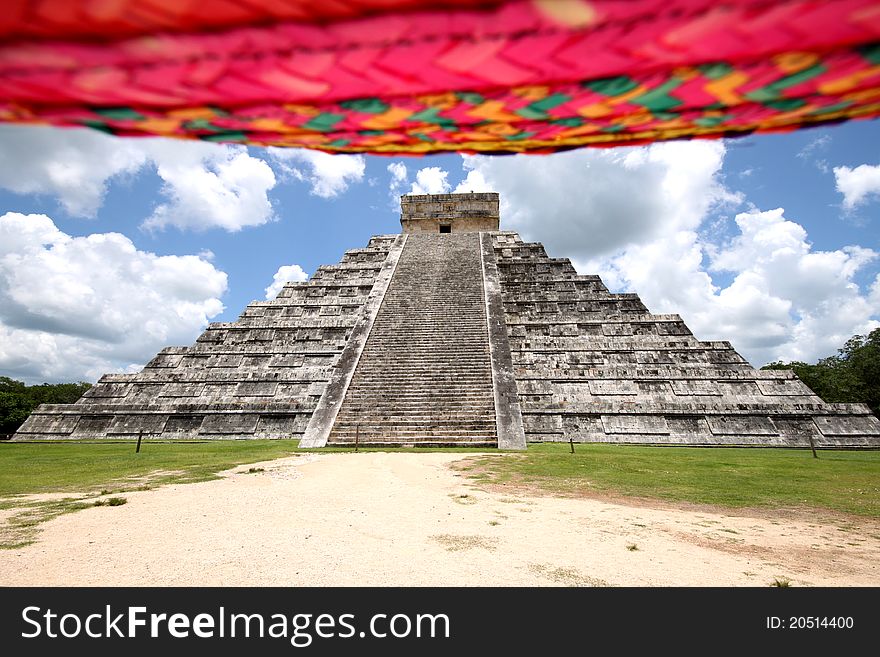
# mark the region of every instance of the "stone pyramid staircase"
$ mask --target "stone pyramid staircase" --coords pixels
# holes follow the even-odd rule
[[[488,340],[479,233],[409,235],[363,351],[328,440],[329,444],[350,444],[357,438],[361,444],[388,445],[456,445],[497,446],[492,374]]]

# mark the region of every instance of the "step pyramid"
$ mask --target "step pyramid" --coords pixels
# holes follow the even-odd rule
[[[757,371],[725,341],[698,341],[678,315],[650,313],[636,294],[611,294],[598,276],[579,275],[568,259],[550,258],[541,244],[524,242],[517,233],[499,230],[498,194],[402,196],[401,234],[373,236],[366,248],[347,251],[338,264],[320,267],[307,283],[288,283],[273,301],[251,302],[236,322],[210,324],[192,347],[166,347],[139,374],[107,374],[74,405],[40,405],[16,433],[15,440],[130,439],[138,435],[162,439],[298,438],[305,447],[359,443],[367,445],[467,445],[522,449],[529,442],[567,441],[681,445],[880,447],[880,422],[864,404],[826,404],[790,371]]]

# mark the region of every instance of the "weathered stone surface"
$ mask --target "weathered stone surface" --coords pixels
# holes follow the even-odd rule
[[[360,321],[355,325],[343,350],[333,374],[310,419],[300,443],[302,447],[312,448],[325,446],[338,415],[354,374],[396,268],[407,238],[402,236],[397,238],[391,247],[382,269],[378,273],[376,282],[364,306]]]
[[[495,403],[495,412],[498,447],[504,449],[524,449],[526,445],[525,437],[506,325],[500,280],[495,259],[491,233],[480,233],[481,265],[483,270],[484,292],[486,303],[487,323]]]
[[[348,250],[338,264],[320,266],[308,282],[287,284],[273,300],[249,303],[237,321],[211,323],[191,347],[165,347],[139,374],[107,374],[74,405],[42,405],[22,425],[15,439],[127,438],[140,433],[171,439],[303,438],[304,447],[359,441],[377,444],[477,444],[519,449],[528,441],[616,442],[667,445],[759,445],[849,447],[880,447],[880,421],[862,404],[825,404],[790,371],[756,371],[725,341],[699,341],[677,314],[651,314],[636,294],[611,294],[597,275],[579,275],[567,259],[548,257],[540,243],[524,243],[516,233],[498,230],[498,194],[404,196],[401,219],[404,235],[373,236],[366,248]]]
[[[372,444],[445,444],[493,445],[498,444],[480,240],[479,233],[409,234],[329,437],[329,444],[361,443]]]
[[[719,445],[805,445],[811,435],[818,446],[880,446],[880,423],[864,405],[847,405],[846,410],[824,403],[789,371],[759,371],[751,367],[726,341],[698,341],[678,315],[652,315],[635,294],[611,294],[597,276],[578,275],[568,260],[549,258],[540,243],[524,243],[516,233],[500,231],[492,234],[507,321],[509,340],[527,439],[533,441],[573,440],[583,442],[616,442],[662,444]]]
[[[274,300],[252,302],[235,322],[212,323],[191,347],[166,347],[137,375],[105,375],[75,406],[42,406],[27,420],[16,435],[15,439],[39,439],[120,437],[143,433],[170,439],[292,437],[301,436],[345,346],[378,275],[399,235],[373,237],[367,247],[347,251],[338,265],[320,268],[307,283],[288,283]],[[254,412],[242,415],[241,411],[255,404]]]
[[[435,233],[446,232],[453,233],[466,232],[497,231],[499,227],[499,198],[497,193],[472,193],[468,194],[411,195],[401,196],[401,224],[403,233]]]

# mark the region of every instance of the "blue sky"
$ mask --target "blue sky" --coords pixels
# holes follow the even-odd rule
[[[153,139],[115,139],[97,132],[0,125],[0,374],[29,381],[94,380],[104,371],[135,371],[164,345],[192,343],[208,321],[233,321],[250,300],[263,299],[276,274],[311,274],[319,265],[337,262],[346,249],[364,246],[372,234],[399,232],[398,195],[409,192],[498,191],[502,198],[502,227],[544,244],[552,256],[572,258],[581,273],[600,273],[613,290],[638,292],[653,312],[680,312],[700,339],[727,339],[757,366],[774,359],[812,360],[833,353],[848,336],[880,326],[880,122],[862,121],[786,134],[753,136],[738,140],[681,142],[634,149],[586,150],[550,156],[388,158],[316,154]]]

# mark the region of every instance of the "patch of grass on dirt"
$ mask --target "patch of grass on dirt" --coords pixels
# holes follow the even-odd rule
[[[134,445],[126,443],[0,443],[0,493],[0,497],[63,491],[103,490],[104,494],[133,490],[144,485],[144,479],[149,479],[150,487],[173,482],[185,483],[215,479],[218,472],[240,465],[287,456],[296,451],[297,441],[246,440],[193,443],[151,443],[144,440],[140,453],[135,453]]]
[[[78,498],[71,497],[47,501],[33,501],[18,504],[16,512],[6,518],[5,522],[0,527],[0,549],[15,549],[33,543],[37,534],[37,526],[41,523],[67,513],[91,507],[94,503],[85,502]]]
[[[813,459],[809,450],[762,448],[698,448],[607,445],[578,445],[576,453],[571,455],[568,444],[547,443],[529,446],[526,452],[518,454],[479,455],[469,458],[459,469],[477,482],[510,488],[512,493],[522,489],[564,496],[578,496],[602,493],[732,507],[803,507],[820,508],[880,518],[880,451],[820,451],[818,459]]]
[[[135,453],[134,444],[73,442],[57,443],[0,443],[0,509],[12,510],[0,527],[0,549],[13,549],[33,542],[37,534],[37,525],[65,513],[100,506],[118,506],[128,502],[125,497],[106,495],[145,490],[168,483],[186,483],[215,479],[220,472],[239,465],[286,456],[296,451],[296,441],[253,441],[249,440],[194,443],[151,443],[144,440],[140,453]],[[50,500],[29,499],[25,496],[60,492],[71,496]]]
[[[92,504],[95,506],[108,506],[112,507],[119,506],[123,505],[127,503],[127,499],[123,497],[109,497],[111,498],[97,500]]]

